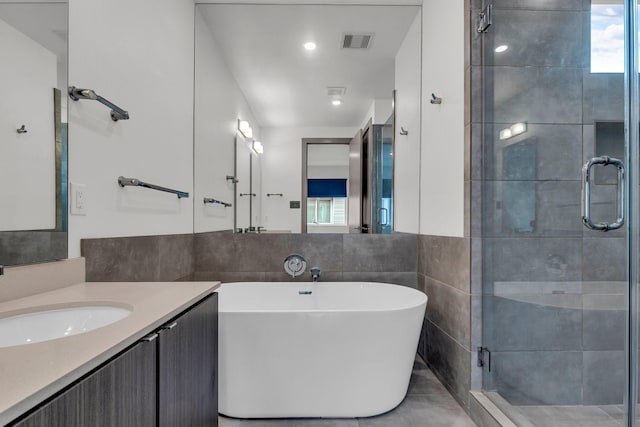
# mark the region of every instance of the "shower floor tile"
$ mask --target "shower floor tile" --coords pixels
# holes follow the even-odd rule
[[[518,406],[517,408],[534,426],[555,427],[588,427],[592,426],[613,427],[620,426],[622,418],[617,419],[602,408],[597,406]]]
[[[473,427],[475,424],[420,358],[416,357],[407,396],[399,406],[390,412],[375,417],[344,419],[287,419],[243,420],[219,416],[219,427]]]

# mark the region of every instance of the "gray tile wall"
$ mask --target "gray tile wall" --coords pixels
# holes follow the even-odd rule
[[[16,232],[8,231],[6,232],[0,232],[0,263],[6,266],[30,264],[65,259],[69,256],[67,250],[68,246],[67,232],[51,231],[22,231]]]
[[[173,281],[183,278],[192,274],[194,265],[193,246],[194,238],[193,234],[182,234],[178,235],[162,235],[113,238],[81,239],[81,255],[86,258],[86,280],[98,282],[119,281]]]
[[[471,238],[464,238],[418,235],[418,278],[419,288],[429,296],[419,351],[434,372],[461,405],[468,411],[472,374],[471,370],[472,352],[472,329],[471,325],[472,309],[471,278]]]
[[[290,281],[291,277],[284,272],[283,261],[288,254],[299,253],[307,260],[307,273],[294,279],[297,281],[310,281],[309,269],[316,266],[321,268],[321,281],[367,281],[388,282],[417,288],[417,236],[412,234],[374,235],[370,234],[241,234],[212,232],[194,234],[195,280],[252,281]]]
[[[417,236],[410,234],[376,235],[308,234],[236,234],[229,232],[214,232],[193,234],[89,239],[82,239],[82,254],[86,259],[87,281],[155,281],[190,280],[251,281],[288,281],[292,279],[283,270],[283,260],[289,253],[298,253],[304,256],[308,263],[308,269],[317,266],[321,268],[321,281],[367,281],[388,282],[417,288]],[[299,281],[309,281],[312,277],[308,273],[295,279]]]

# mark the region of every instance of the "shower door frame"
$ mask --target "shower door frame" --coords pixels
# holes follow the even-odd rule
[[[638,167],[640,163],[639,134],[638,123],[640,123],[640,100],[638,78],[639,67],[638,62],[638,48],[639,44],[638,35],[638,0],[624,0],[625,22],[624,28],[625,34],[624,98],[625,118],[625,152],[628,174],[628,182],[627,189],[628,197],[627,214],[628,222],[627,226],[628,258],[627,277],[628,283],[627,304],[626,365],[626,378],[625,409],[626,425],[631,427],[636,425],[636,413],[638,398],[638,341],[639,327],[638,304],[639,254],[640,233],[638,227],[640,223],[639,211],[640,201],[639,172]]]

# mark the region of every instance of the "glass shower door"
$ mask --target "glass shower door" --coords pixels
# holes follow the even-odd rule
[[[392,233],[393,229],[393,127],[390,123],[382,125],[372,125],[373,136],[372,145],[372,189],[371,193],[372,213],[372,232],[379,234],[387,234]]]
[[[473,130],[483,134],[482,207],[483,345],[491,354],[491,366],[483,369],[483,388],[486,394],[519,425],[627,425],[628,402],[635,371],[635,331],[636,308],[632,302],[636,259],[636,218],[629,215],[637,210],[637,185],[627,185],[637,181],[637,129],[629,129],[628,123],[639,123],[631,97],[637,102],[637,88],[630,76],[637,76],[636,60],[624,63],[624,33],[637,34],[621,1],[508,1],[496,0],[492,2],[492,24],[477,40],[473,62],[476,83],[481,81],[482,105],[472,113]],[[628,11],[637,10],[636,1],[627,5]],[[626,215],[622,226],[616,229],[622,212]],[[625,175],[619,165],[627,166]],[[583,185],[587,191],[583,201]]]

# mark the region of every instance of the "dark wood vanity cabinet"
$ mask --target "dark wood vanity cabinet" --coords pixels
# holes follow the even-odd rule
[[[217,382],[217,349],[218,335],[217,314],[218,308],[217,293],[160,330],[158,342],[158,423],[159,427],[196,426],[217,426],[218,409]]]
[[[158,426],[162,427],[217,426],[217,315],[218,307],[217,294],[212,294],[157,331],[157,337],[153,334],[132,346],[13,425],[17,427],[97,427],[102,426],[135,427]]]
[[[38,409],[16,425],[21,427],[104,426],[133,426],[150,427],[156,425],[156,386],[157,382],[156,365],[157,342],[153,341],[141,341],[121,354]]]

